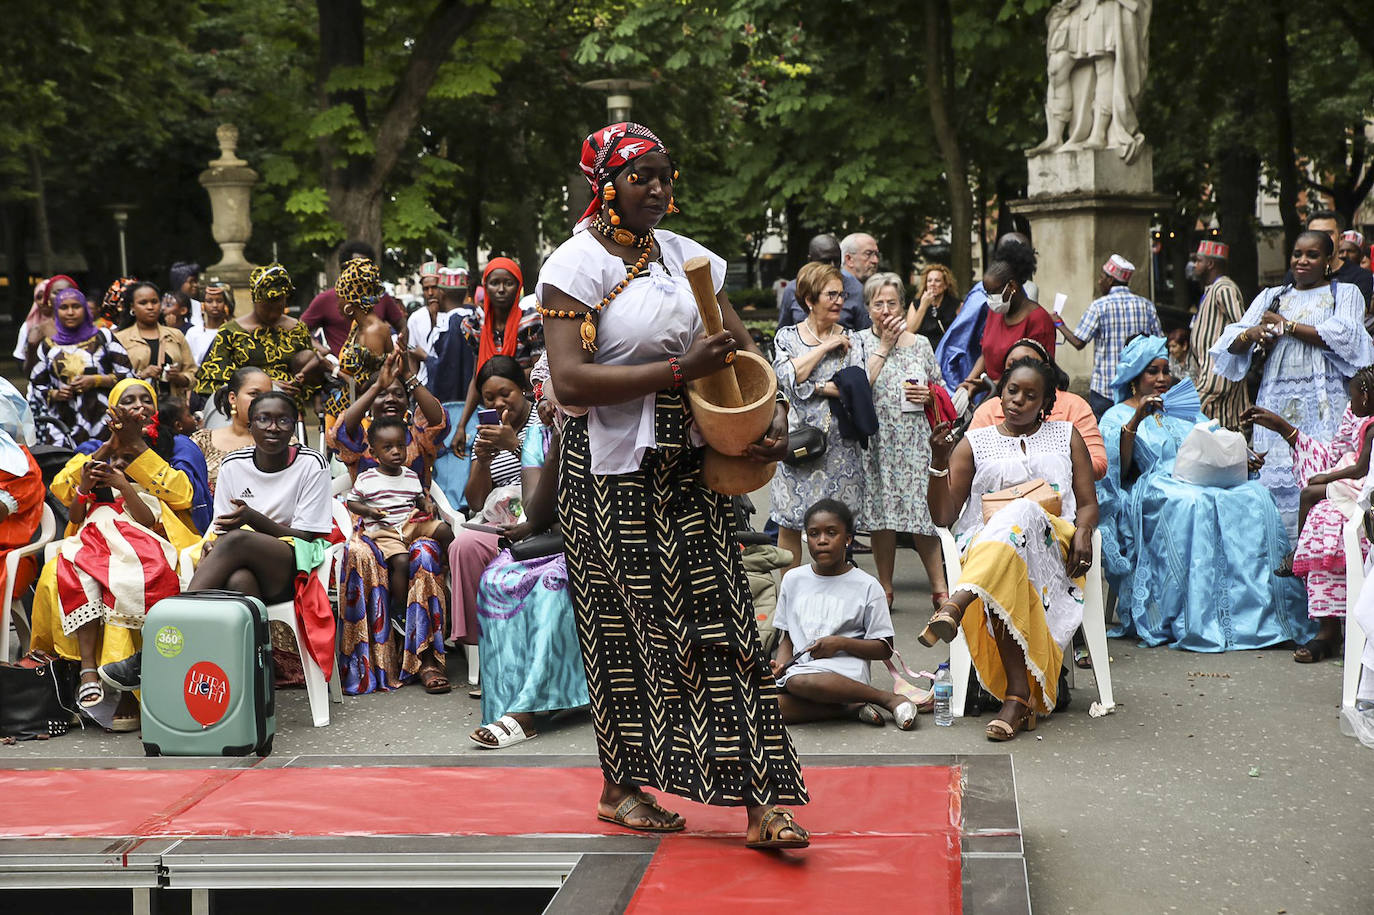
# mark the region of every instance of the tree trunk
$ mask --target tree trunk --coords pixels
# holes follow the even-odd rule
[[[1275,141],[1274,158],[1280,181],[1279,207],[1285,232],[1285,250],[1289,250],[1302,229],[1302,221],[1296,209],[1300,184],[1294,149],[1294,131],[1291,107],[1289,69],[1289,53],[1286,30],[1287,9],[1282,0],[1271,0],[1272,28],[1270,39],[1271,48],[1269,69],[1273,96],[1272,101],[1275,118]]]
[[[365,13],[361,0],[317,0],[320,46],[317,93],[322,110],[342,103],[351,106],[363,131],[372,133],[374,151],[372,157],[349,157],[339,165],[340,150],[330,136],[318,141],[331,215],[341,224],[348,239],[361,239],[382,252],[382,203],[387,183],[417,125],[422,104],[457,39],[472,27],[487,8],[488,2],[469,4],[456,0],[439,0],[425,22],[418,27],[408,62],[389,99],[380,111],[375,132],[368,114],[365,93],[358,91],[327,92],[327,81],[336,67],[356,67],[365,64]]]
[[[1346,226],[1353,226],[1358,210],[1374,186],[1374,168],[1366,168],[1366,156],[1367,150],[1363,122],[1353,126],[1348,140],[1342,139],[1339,154],[1332,159],[1345,161],[1343,169],[1335,174],[1329,187],[1308,180],[1308,186],[1329,195],[1332,199],[1332,208],[1340,214]]]
[[[55,272],[55,260],[46,203],[45,180],[40,156],[36,146],[30,146],[28,154],[31,189],[34,195],[33,206],[34,226],[39,246],[39,272],[45,277],[51,277]]]
[[[1254,212],[1256,195],[1260,184],[1261,160],[1257,150],[1238,146],[1221,149],[1217,162],[1217,178],[1215,186],[1218,219],[1221,231],[1220,240],[1229,246],[1229,275],[1239,285],[1249,302],[1259,289],[1258,255]]]
[[[793,200],[788,200],[784,206],[784,217],[786,222],[787,240],[787,250],[784,274],[788,279],[795,278],[801,266],[807,262],[807,251],[810,239],[810,235],[802,217],[803,210],[801,204]]]
[[[946,183],[950,201],[951,268],[958,284],[966,286],[972,283],[971,237],[972,229],[972,203],[966,163],[949,109],[947,88],[950,83],[953,64],[953,52],[949,34],[950,13],[948,0],[923,0],[925,53],[925,86],[935,137],[944,165]]]

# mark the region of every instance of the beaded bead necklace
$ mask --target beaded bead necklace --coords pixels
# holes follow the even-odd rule
[[[583,318],[580,330],[583,349],[589,352],[597,351],[596,340],[597,333],[596,318],[600,312],[624,290],[628,284],[641,274],[647,265],[654,241],[654,234],[652,229],[643,236],[634,237],[635,244],[643,250],[636,262],[627,269],[626,277],[606,296],[596,305],[583,312],[545,308],[541,305],[536,306],[537,313],[546,318]],[[593,220],[592,227],[605,234],[597,224],[597,220]]]

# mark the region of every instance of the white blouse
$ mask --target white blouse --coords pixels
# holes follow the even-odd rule
[[[974,476],[965,508],[954,527],[955,535],[970,535],[983,527],[982,496],[1038,478],[1058,487],[1062,505],[1060,516],[1072,521],[1076,515],[1071,450],[1073,424],[1066,421],[1044,421],[1034,434],[1026,436],[1008,436],[1001,433],[996,425],[970,430],[967,434],[974,456]]]
[[[714,290],[719,294],[725,278],[725,261],[695,241],[661,229],[654,234],[661,250],[661,263],[655,261],[598,314],[594,363],[608,365],[640,365],[666,361],[670,355],[681,357],[704,330],[694,296],[682,269],[686,260],[699,256],[709,257]],[[604,475],[628,473],[639,470],[646,450],[656,447],[654,415],[656,397],[652,394],[627,402],[588,409],[588,426],[592,473]],[[620,258],[608,251],[585,229],[564,242],[542,266],[535,292],[540,303],[547,301],[547,287],[557,288],[591,309],[624,280],[628,268]],[[555,386],[560,383],[556,374],[552,375]]]

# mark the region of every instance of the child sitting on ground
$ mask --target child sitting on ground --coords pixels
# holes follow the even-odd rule
[[[856,714],[860,721],[880,727],[884,722],[879,706],[891,713],[899,728],[909,731],[915,727],[918,706],[895,693],[876,689],[870,683],[869,661],[891,658],[894,633],[885,593],[877,579],[847,562],[847,551],[853,539],[854,520],[850,508],[834,499],[824,499],[809,507],[804,517],[804,527],[812,562],[784,574],[778,596],[774,624],[782,637],[772,668],[780,687],[779,703],[786,723],[790,724]]]
[[[359,473],[346,501],[348,509],[361,520],[360,532],[369,537],[385,558],[389,567],[391,611],[394,626],[404,633],[406,599],[409,583],[409,548],[418,538],[433,538],[445,552],[454,537],[450,526],[438,518],[435,505],[425,493],[418,475],[406,464],[407,426],[398,417],[384,417],[373,421],[368,431],[368,441],[376,466]]]

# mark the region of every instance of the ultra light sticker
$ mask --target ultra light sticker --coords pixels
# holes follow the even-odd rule
[[[191,666],[186,675],[184,686],[184,699],[188,712],[194,720],[206,727],[212,726],[221,720],[227,711],[230,699],[230,690],[227,676],[221,668],[211,662],[201,661]]]

